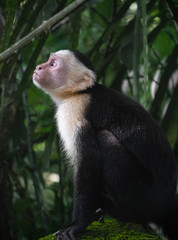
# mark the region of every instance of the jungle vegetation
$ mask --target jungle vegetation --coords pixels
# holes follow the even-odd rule
[[[54,105],[48,96],[34,86],[32,82],[32,74],[36,65],[47,60],[49,53],[62,49],[78,49],[89,56],[95,67],[98,81],[107,86],[121,91],[140,102],[151,114],[163,128],[168,138],[177,160],[178,158],[178,40],[177,34],[178,26],[178,2],[174,0],[154,1],[150,0],[56,0],[0,0],[0,7],[0,236],[1,240],[33,240],[53,232],[67,224],[71,220],[72,202],[72,169],[68,165],[61,147],[60,148],[54,118]]]

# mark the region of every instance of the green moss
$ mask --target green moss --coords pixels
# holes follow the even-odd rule
[[[39,239],[40,240],[56,240],[56,237],[52,236],[54,235],[52,234],[49,235]]]
[[[162,239],[158,236],[152,231],[143,227],[142,225],[130,223],[124,224],[126,223],[119,222],[116,220],[106,220],[104,223],[94,222],[90,225],[84,233],[77,236],[76,240],[92,240],[90,239],[97,240],[107,240],[105,239],[112,240],[158,240]],[[50,235],[40,239],[38,240],[54,240],[57,238],[52,236],[52,234]]]

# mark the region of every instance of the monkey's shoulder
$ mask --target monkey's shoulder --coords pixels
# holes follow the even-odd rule
[[[104,120],[111,120],[115,122],[120,121],[126,122],[130,120],[133,121],[133,120],[138,121],[138,119],[147,119],[152,121],[152,119],[149,113],[138,103],[124,94],[120,92],[110,88],[105,87],[99,84],[96,84],[93,88],[89,90],[90,97],[89,114],[90,115],[91,115],[95,118],[99,117]]]
[[[124,108],[130,107],[131,108],[136,109],[140,108],[141,110],[145,111],[141,105],[129,97],[122,93],[114,89],[106,87],[97,83],[95,86],[90,89],[87,89],[87,92],[90,96],[91,94],[91,100],[93,101],[97,101],[97,104],[101,104],[113,106],[113,105],[117,107]],[[95,103],[96,105],[96,102]]]

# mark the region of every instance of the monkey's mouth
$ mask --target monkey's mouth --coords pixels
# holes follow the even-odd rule
[[[33,80],[39,81],[40,80],[40,76],[35,70],[33,73]]]
[[[39,76],[39,74],[35,71],[34,70],[33,75],[35,75]]]

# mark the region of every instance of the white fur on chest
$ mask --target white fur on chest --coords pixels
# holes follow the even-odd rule
[[[81,130],[83,119],[84,121],[85,103],[86,99],[85,98],[83,103],[80,98],[80,101],[76,99],[73,99],[62,102],[57,108],[56,117],[55,115],[58,131],[58,132],[62,141],[64,149],[71,164],[74,164],[75,159],[77,158],[78,148],[80,147],[78,143],[77,142],[77,138],[78,134]]]
[[[77,148],[76,144],[77,132],[79,131],[78,126],[79,124],[80,126],[80,122],[71,123],[70,114],[71,109],[69,107],[67,110],[65,106],[59,106],[61,107],[57,110],[56,117],[58,132],[61,138],[63,145],[65,151],[67,155],[70,160],[74,158],[77,154]]]

